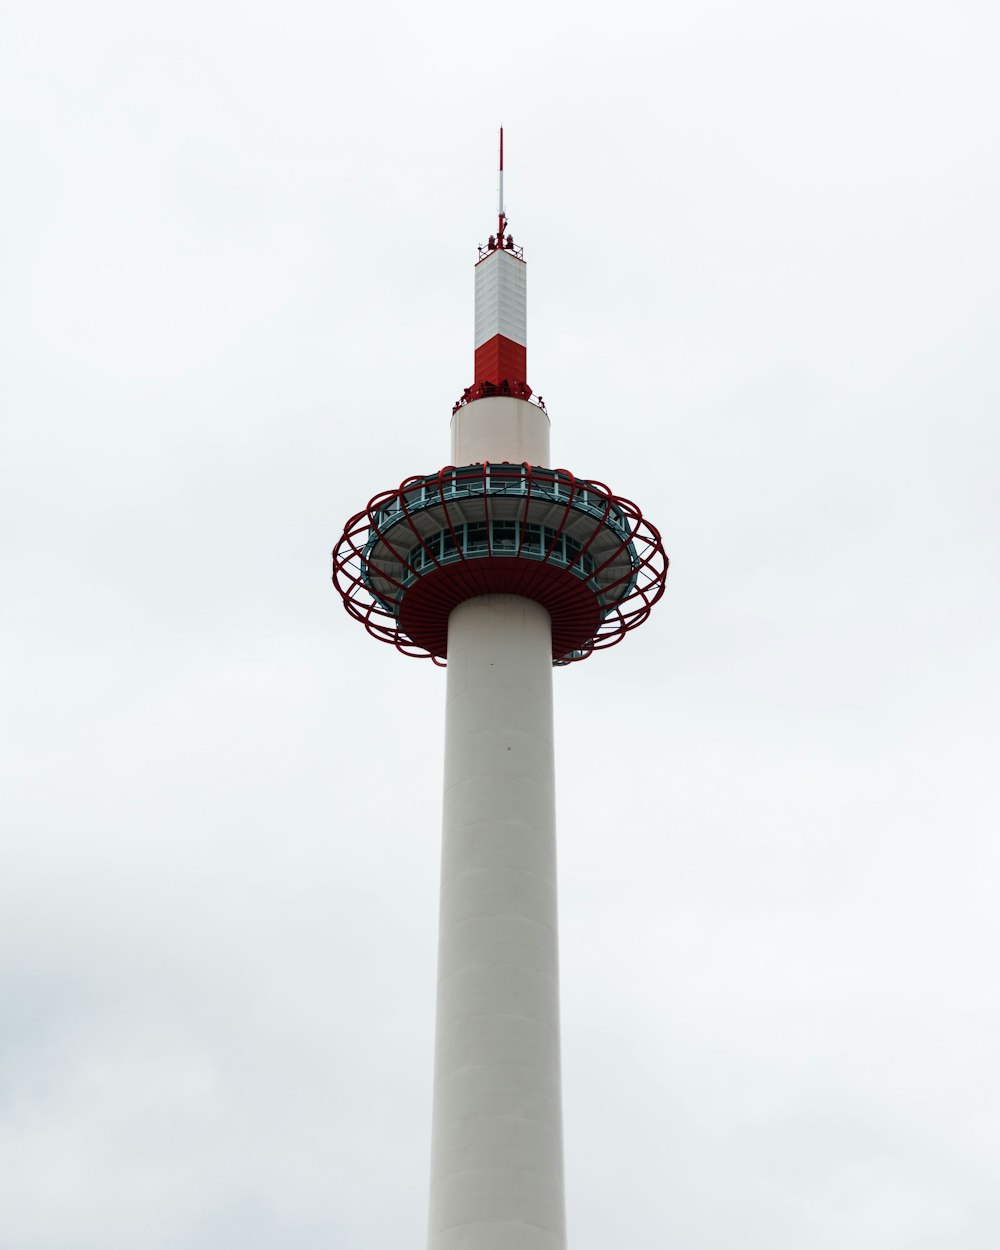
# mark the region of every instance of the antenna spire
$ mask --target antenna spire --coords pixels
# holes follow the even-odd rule
[[[503,135],[503,129],[501,125],[499,133],[499,165],[498,188],[498,241],[502,247],[502,241],[507,222],[504,206],[504,186]]]

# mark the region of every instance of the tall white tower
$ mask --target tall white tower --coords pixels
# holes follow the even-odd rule
[[[645,619],[663,592],[668,563],[659,534],[632,503],[602,485],[550,467],[548,413],[526,382],[526,265],[508,230],[503,197],[503,134],[501,130],[498,230],[480,250],[475,272],[475,378],[452,411],[451,465],[379,495],[348,522],[334,553],[334,581],[347,609],[374,637],[447,666],[446,740],[429,1239],[429,1250],[566,1250],[561,1103],[552,670],[616,643]]]

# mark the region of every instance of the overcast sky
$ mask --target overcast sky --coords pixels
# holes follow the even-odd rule
[[[344,612],[329,583],[329,553],[346,518],[377,492],[447,462],[450,406],[472,379],[472,265],[495,214],[496,125],[505,123],[508,213],[529,265],[529,380],[549,405],[555,462],[635,499],[662,530],[673,562],[665,600],[625,645],[556,673],[567,1208],[572,1250],[989,1250],[1000,1235],[998,659],[998,19],[989,0],[491,6],[186,0],[160,5],[5,0],[0,11],[2,478],[0,493],[3,747],[0,864],[0,1249],[14,1250],[420,1250],[426,1236],[444,674],[374,643]]]

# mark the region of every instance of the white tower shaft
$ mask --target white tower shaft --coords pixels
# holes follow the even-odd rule
[[[537,603],[513,596],[493,595],[470,599],[454,610],[449,621],[445,783],[429,1250],[565,1250],[560,1070],[551,629],[548,613]]]
[[[443,838],[429,1246],[431,1250],[566,1250],[560,1064],[551,620],[545,609],[531,600],[509,595],[486,595],[462,602],[449,617]],[[548,464],[548,418],[534,404],[499,396],[470,403],[455,416],[452,450],[455,464],[486,460]]]

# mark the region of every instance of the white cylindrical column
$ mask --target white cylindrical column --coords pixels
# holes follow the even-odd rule
[[[459,408],[452,418],[451,456],[454,465],[504,461],[550,467],[550,450],[549,443],[550,423],[547,414],[537,405],[524,400],[503,396],[480,398]]]
[[[453,611],[449,620],[443,841],[429,1250],[565,1250],[565,1235],[559,1025],[551,626],[547,611],[529,599],[490,594],[464,602]]]

